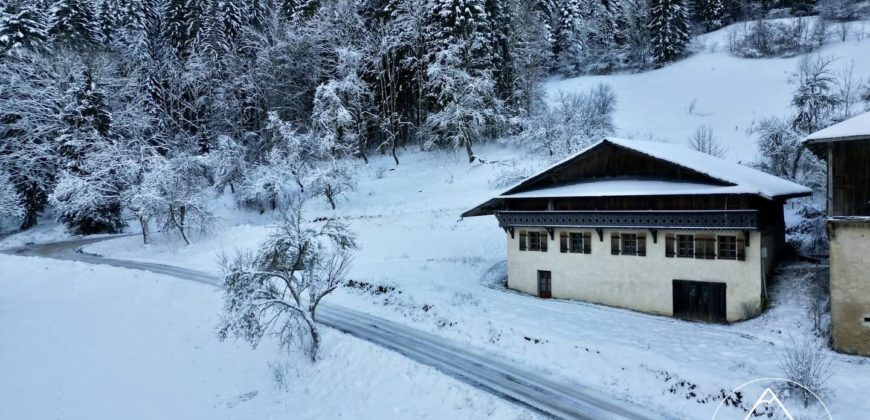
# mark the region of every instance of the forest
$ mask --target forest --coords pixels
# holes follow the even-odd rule
[[[490,141],[510,141],[557,159],[613,132],[611,116],[617,100],[608,86],[547,100],[541,87],[546,78],[645,71],[691,55],[693,37],[734,22],[753,21],[731,37],[731,53],[744,57],[787,56],[819,48],[835,32],[830,24],[866,17],[869,2],[836,0],[406,0],[5,0],[0,13],[0,219],[15,219],[23,230],[34,226],[48,207],[75,234],[120,232],[130,220],[138,224],[147,243],[150,228],[177,232],[187,243],[192,232],[207,228],[212,218],[206,202],[228,189],[243,207],[271,211],[301,196],[322,198],[335,209],[338,197],[354,187],[354,171],[373,154],[388,154],[399,166],[403,149],[458,149],[471,163],[480,162],[474,146]],[[834,119],[838,104],[828,72],[807,64],[808,79],[793,121],[768,121],[757,130],[771,139],[768,154],[775,157],[798,136]],[[796,178],[803,154],[790,149],[782,175]],[[770,23],[760,18],[818,16],[816,23]],[[861,94],[859,82],[851,94],[855,102]]]

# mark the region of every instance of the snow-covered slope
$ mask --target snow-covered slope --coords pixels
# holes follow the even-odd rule
[[[468,165],[461,155],[406,152],[400,166],[394,166],[389,157],[376,156],[358,173],[359,188],[332,212],[323,200],[308,205],[308,217],[333,216],[348,222],[359,235],[361,247],[350,274],[356,286],[343,289],[329,298],[331,303],[347,306],[444,337],[481,351],[491,353],[564,382],[605,392],[616,400],[625,399],[675,417],[710,418],[722,393],[752,379],[783,375],[778,361],[792,336],[801,337],[811,329],[806,292],[812,267],[799,267],[786,272],[772,310],[754,321],[728,326],[693,323],[578,302],[546,300],[505,290],[497,284],[504,273],[505,235],[493,217],[458,218],[461,213],[504,189],[490,182],[498,178],[502,162],[522,156],[515,150],[487,145],[477,151],[490,164]],[[87,251],[120,258],[155,261],[217,272],[216,254],[221,250],[255,246],[269,231],[263,216],[225,208],[223,223],[210,238],[200,238],[191,246],[166,240],[144,247],[136,236],[88,246]],[[832,354],[837,371],[825,397],[836,417],[851,418],[870,409],[867,400],[855,397],[860,389],[853,375],[870,375],[870,364],[859,358]]]
[[[276,343],[268,340],[255,350],[240,342],[219,343],[215,334],[221,302],[219,294],[211,287],[144,272],[77,263],[0,255],[0,319],[3,325],[0,340],[0,419],[287,419],[484,418],[489,417],[527,419],[538,417],[520,408],[389,351],[331,330],[324,331],[324,351],[321,362],[313,366],[301,356],[279,352]]]
[[[754,139],[745,132],[754,120],[773,115],[782,116],[789,112],[790,99],[795,86],[789,84],[789,78],[796,70],[802,56],[787,58],[746,59],[733,56],[726,51],[729,26],[718,31],[699,37],[695,44],[700,51],[685,59],[662,68],[638,74],[628,74],[581,77],[547,82],[546,91],[553,98],[561,91],[585,90],[602,83],[610,84],[617,96],[615,120],[619,136],[641,139],[658,139],[685,144],[699,125],[709,125],[713,130],[714,137],[720,139],[728,148],[726,155],[731,160],[747,162],[755,160],[757,150]],[[844,43],[832,36],[831,42],[819,51],[820,55],[838,58],[831,69],[838,71],[854,62],[854,75],[856,80],[867,80],[870,75],[870,24],[855,22],[851,36]]]

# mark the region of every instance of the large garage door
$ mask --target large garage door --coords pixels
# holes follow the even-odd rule
[[[690,281],[686,280],[673,280],[673,311],[675,316],[680,318],[713,322],[726,322],[726,283]]]

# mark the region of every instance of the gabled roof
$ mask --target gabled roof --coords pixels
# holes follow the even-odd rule
[[[811,134],[803,140],[804,144],[815,154],[823,160],[826,156],[824,144],[833,142],[857,140],[870,140],[870,112],[866,112],[851,118],[843,121]]]
[[[782,199],[809,195],[813,192],[808,188],[787,180],[735,163],[671,143],[606,138],[568,158],[547,168],[517,184],[498,196],[463,214],[463,217],[488,214],[504,200],[526,198],[649,196],[710,194],[741,194],[756,195],[769,199]],[[585,164],[584,159],[603,147],[614,147],[652,158],[659,165],[674,167],[686,174],[686,179],[660,179],[648,177],[626,177],[582,178],[554,183],[548,181],[557,172]]]
[[[843,121],[811,134],[803,141],[808,144],[858,139],[865,138],[870,139],[870,111]]]

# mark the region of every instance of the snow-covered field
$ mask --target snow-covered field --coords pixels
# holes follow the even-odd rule
[[[253,351],[247,344],[218,341],[215,333],[221,302],[216,288],[144,272],[77,263],[0,255],[0,317],[3,321],[0,346],[0,419],[225,419],[282,418],[305,419],[349,418],[372,419],[397,418],[535,418],[534,414],[372,344],[329,330],[324,331],[324,351],[321,361],[313,366],[301,355],[285,355],[269,340]]]
[[[491,216],[459,220],[460,213],[501,190],[489,184],[500,172],[500,164],[470,166],[460,157],[444,154],[434,158],[431,154],[406,153],[402,164],[394,169],[387,158],[376,158],[361,172],[359,188],[332,213],[323,201],[309,204],[309,216],[334,215],[348,221],[360,237],[362,249],[357,255],[351,275],[355,281],[386,288],[346,288],[331,297],[331,302],[358,309],[449,338],[519,363],[570,383],[602,390],[617,399],[632,400],[656,412],[681,417],[711,417],[721,393],[755,378],[783,376],[778,361],[792,337],[801,337],[811,329],[805,292],[814,266],[786,266],[777,285],[772,309],[756,320],[728,326],[693,323],[578,302],[543,300],[507,291],[493,284],[503,270],[505,236]],[[87,251],[114,257],[164,262],[217,273],[216,252],[254,246],[269,232],[263,215],[234,211],[229,200],[217,202],[225,216],[214,234],[186,247],[170,239],[143,247],[139,237],[129,237],[89,246]],[[870,410],[856,377],[870,377],[870,360],[831,353],[836,370],[825,398],[837,418],[856,418]],[[482,149],[480,154],[491,161],[504,161],[515,154],[511,150],[495,146]]]
[[[350,223],[362,243],[350,276],[361,287],[340,289],[329,301],[384,317],[457,341],[558,378],[648,406],[652,411],[682,418],[711,418],[722,393],[755,378],[783,376],[778,362],[791,337],[805,335],[810,329],[806,296],[812,265],[784,266],[774,286],[773,308],[755,320],[728,326],[692,323],[577,302],[543,300],[507,291],[498,286],[505,258],[505,237],[492,216],[459,220],[460,213],[504,190],[493,186],[507,162],[523,157],[525,153],[491,144],[476,151],[488,164],[468,165],[461,154],[403,152],[398,167],[388,157],[375,157],[358,174],[359,189],[340,201],[334,213],[323,201],[308,204],[308,217],[336,216]],[[287,391],[276,389],[269,364],[283,358],[270,343],[253,352],[241,344],[216,342],[214,330],[220,305],[216,291],[158,276],[107,268],[30,259],[0,257],[0,318],[16,320],[0,333],[0,397],[17,403],[0,405],[0,418],[21,418],[24,412],[43,413],[29,418],[75,417],[104,406],[105,417],[184,418],[316,417],[409,418],[510,418],[529,414],[394,354],[333,332],[326,335],[324,362],[312,367],[294,356],[284,361],[290,368]],[[618,97],[616,123],[620,135],[685,143],[697,126],[707,123],[728,147],[729,160],[754,161],[755,142],[745,131],[755,118],[786,113],[793,88],[786,82],[800,59],[739,59],[726,54],[724,30],[702,38],[703,52],[662,69],[636,75],[585,77],[548,83],[548,91],[584,89],[603,81],[612,85]],[[214,201],[219,219],[213,233],[188,246],[166,236],[145,247],[136,236],[91,245],[86,251],[119,258],[153,261],[217,273],[216,253],[254,246],[267,234],[270,215],[239,211],[227,196]],[[831,353],[835,372],[823,397],[836,418],[864,418],[870,410],[865,387],[870,374],[869,359]],[[870,38],[829,44],[821,53],[855,62],[855,76],[870,77]],[[0,247],[58,236],[58,229],[46,228],[40,234],[7,238]]]
[[[803,56],[788,58],[743,59],[732,56],[728,51],[728,33],[730,26],[699,37],[695,42],[698,53],[663,68],[639,74],[630,74],[584,77],[549,82],[546,89],[551,97],[557,96],[558,92],[592,88],[600,83],[610,84],[616,94],[617,103],[614,121],[617,127],[619,136],[641,139],[655,139],[686,144],[698,126],[708,125],[712,128],[714,136],[727,146],[727,157],[734,161],[751,162],[757,158],[755,140],[745,132],[754,121],[767,116],[785,116],[789,111],[790,101],[796,86],[788,83]],[[870,75],[870,22],[856,22],[851,25],[851,32],[845,43],[831,37],[831,42],[815,54],[837,59],[830,69],[836,73],[853,64],[855,80],[867,80]]]

